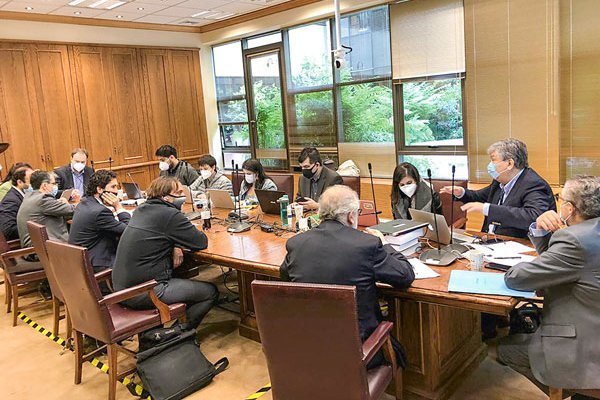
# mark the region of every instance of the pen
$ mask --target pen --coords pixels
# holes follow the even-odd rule
[[[494,259],[521,259],[520,255],[519,257],[494,257]]]

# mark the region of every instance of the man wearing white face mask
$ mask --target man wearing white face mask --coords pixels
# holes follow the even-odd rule
[[[386,242],[382,234],[375,230],[366,230],[365,233],[357,230],[359,203],[358,194],[348,187],[343,185],[335,185],[326,189],[319,197],[319,214],[322,221],[318,226],[307,232],[299,234],[289,239],[286,244],[287,254],[280,270],[281,279],[294,282],[351,285],[357,287],[357,299],[360,339],[365,340],[381,322],[382,318],[378,301],[376,282],[384,282],[396,288],[408,288],[414,280],[413,268],[403,255]],[[394,345],[400,365],[405,366],[405,358],[401,345],[395,341]],[[380,357],[369,368],[382,361]]]
[[[159,162],[160,176],[166,176],[176,177],[183,184],[181,185],[189,186],[199,177],[198,172],[187,162],[183,160],[179,160],[177,157],[177,151],[172,145],[163,145],[156,150],[155,154],[158,158]]]
[[[600,387],[600,342],[597,335],[600,330],[600,177],[580,176],[567,181],[560,196],[562,203],[558,214],[554,211],[546,211],[531,225],[529,236],[539,255],[536,259],[515,265],[505,275],[506,286],[517,290],[536,291],[544,297],[541,325],[535,333],[512,335],[500,341],[498,347],[498,359],[530,380],[548,394],[548,387],[579,389],[596,389]],[[570,399],[585,399],[592,398],[576,394]]]
[[[232,197],[233,195],[233,189],[231,181],[222,173],[218,169],[216,160],[211,154],[205,154],[200,156],[198,162],[200,169],[200,176],[190,187],[193,197],[203,197],[208,189],[223,190],[227,190]]]
[[[76,148],[71,153],[71,160],[70,164],[58,168],[54,171],[57,176],[57,182],[59,191],[56,196],[60,196],[65,189],[76,189],[78,195],[80,196],[85,193],[89,180],[94,171],[92,168],[87,166],[88,154],[87,150],[80,148]]]
[[[411,208],[431,212],[433,201],[433,208],[436,214],[442,214],[442,207],[439,194],[434,193],[432,198],[431,191],[429,184],[421,179],[418,170],[410,163],[405,162],[400,164],[395,168],[393,176],[393,182],[391,194],[392,210],[395,219],[411,219],[408,209]]]
[[[491,184],[484,188],[476,191],[454,186],[454,194],[451,187],[447,186],[441,189],[440,193],[451,193],[465,204],[461,207],[464,211],[482,213],[485,217],[481,232],[488,232],[520,238],[527,237],[529,226],[538,216],[549,210],[556,210],[556,205],[551,188],[544,179],[528,166],[527,147],[522,141],[513,138],[509,138],[492,144],[487,151],[491,160],[488,166],[488,172],[493,180]]]

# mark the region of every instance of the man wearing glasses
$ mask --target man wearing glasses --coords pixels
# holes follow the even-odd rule
[[[343,184],[343,180],[338,173],[328,168],[324,168],[322,160],[319,151],[313,147],[305,147],[298,157],[298,161],[302,170],[302,175],[299,180],[299,190],[296,202],[304,207],[305,210],[314,210],[318,209],[318,201],[321,195],[328,187],[339,184]]]
[[[68,241],[68,233],[66,221],[72,217],[76,205],[69,204],[66,198],[55,199],[58,189],[56,175],[52,172],[38,170],[31,174],[30,181],[33,191],[25,194],[22,204],[17,215],[17,225],[21,242],[23,248],[31,246],[31,241],[27,226],[27,221],[33,221],[45,226],[50,239],[66,242]]]

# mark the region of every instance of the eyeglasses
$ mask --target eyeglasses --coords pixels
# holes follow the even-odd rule
[[[553,196],[556,201],[560,201],[564,203],[565,202],[572,203],[571,201],[564,198],[562,196],[560,193],[555,193]]]

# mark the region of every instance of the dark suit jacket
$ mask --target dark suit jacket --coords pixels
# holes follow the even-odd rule
[[[0,229],[7,240],[11,240],[18,239],[19,237],[17,225],[17,214],[23,200],[23,195],[12,186],[0,204]]]
[[[475,191],[466,189],[464,196],[459,200],[465,203],[476,202],[490,203],[489,214],[484,220],[482,231],[487,232],[489,224],[496,224],[495,233],[520,238],[527,238],[529,226],[544,212],[550,210],[556,210],[556,205],[551,188],[546,181],[531,168],[525,168],[502,205],[498,205],[502,191],[499,183],[495,179],[488,187]]]
[[[70,163],[67,165],[63,166],[56,169],[54,171],[57,175],[57,182],[59,191],[61,192],[67,189],[72,189],[74,186],[72,171]],[[86,166],[83,172],[83,180],[84,190],[86,188],[90,178],[94,171],[90,166]],[[80,194],[83,196],[85,193]]]
[[[338,184],[343,184],[343,180],[341,176],[336,172],[326,167],[323,167],[319,178],[317,182],[317,190],[315,198],[312,199],[318,202],[320,195],[329,187]],[[298,195],[302,197],[310,198],[311,188],[311,179],[305,178],[304,176],[300,176],[299,181],[299,190]]]
[[[359,325],[359,332],[363,341],[369,336],[382,320],[376,285],[377,281],[387,283],[397,288],[407,288],[413,282],[415,275],[412,267],[401,253],[395,251],[391,245],[382,245],[380,239],[332,220],[325,220],[317,227],[307,232],[299,234],[289,239],[286,244],[287,254],[280,270],[281,279],[295,282],[350,285],[356,287]]]
[[[92,265],[96,268],[103,267],[113,267],[119,238],[124,231],[130,219],[130,214],[127,212],[122,212],[118,214],[118,222],[115,218],[112,212],[106,207],[98,202],[95,197],[83,197],[74,212],[69,237],[69,243],[87,248]]]

